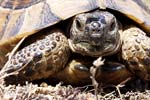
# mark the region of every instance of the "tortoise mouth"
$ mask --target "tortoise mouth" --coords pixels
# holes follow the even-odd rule
[[[97,37],[99,36],[95,37],[87,36],[82,36],[78,37],[75,36],[70,38],[72,40],[70,40],[72,44],[79,45],[88,46],[86,47],[90,46],[94,46],[93,47],[97,46],[101,46],[104,39],[102,38],[104,37]],[[96,33],[94,33],[97,35],[100,35]],[[101,41],[101,42],[100,43],[100,41]]]
[[[101,56],[105,56],[114,54],[120,49],[122,41],[120,40],[116,41],[116,43],[114,44],[107,44],[107,46],[104,45],[106,45],[105,43],[101,44],[92,43],[92,41],[86,41],[82,40],[75,43],[74,42],[73,40],[69,39],[68,40],[70,48],[73,52],[80,53],[78,54],[84,55],[96,57]]]
[[[100,46],[100,44],[95,42],[96,41],[89,41],[85,40],[82,40],[78,41],[75,43],[74,44],[78,45],[91,46]]]

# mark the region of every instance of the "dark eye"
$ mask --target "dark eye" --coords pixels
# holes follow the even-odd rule
[[[82,26],[81,22],[77,19],[76,21],[76,25],[77,29],[81,30]]]
[[[113,31],[115,27],[115,24],[117,23],[113,22],[112,22],[110,26],[110,31]]]

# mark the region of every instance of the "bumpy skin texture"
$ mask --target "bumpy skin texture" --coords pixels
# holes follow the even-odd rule
[[[100,56],[109,55],[115,53],[119,48],[121,42],[120,41],[120,35],[118,31],[119,29],[118,23],[115,17],[110,13],[106,11],[102,11],[96,10],[98,11],[88,13],[80,14],[76,16],[73,22],[72,28],[71,28],[69,45],[73,51],[79,53],[83,55],[96,56],[96,57]]]
[[[122,56],[123,60],[127,63],[129,68],[133,74],[137,75],[142,79],[146,80],[150,80],[150,72],[149,74],[150,68],[150,38],[147,36],[146,35],[143,31],[138,28],[134,27],[132,27],[128,29],[123,32],[122,41],[123,39],[122,50]]]
[[[61,31],[55,30],[51,32],[50,33],[50,34],[42,39],[41,40],[37,40],[36,42],[31,44],[17,52],[12,58],[9,65],[2,69],[3,70],[7,72],[5,73],[10,73],[16,71],[20,72],[19,73],[18,80],[16,81],[23,81],[27,80],[29,81],[37,79],[46,78],[52,75],[53,75],[65,67],[65,65],[67,62],[70,55],[70,51],[68,43],[66,38]],[[21,79],[21,77],[25,79],[25,80],[19,80],[19,78]],[[11,81],[10,79],[9,81]]]

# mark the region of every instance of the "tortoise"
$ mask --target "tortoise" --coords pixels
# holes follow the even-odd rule
[[[94,56],[94,58],[111,55],[117,52],[122,44],[122,52],[124,52],[124,47],[126,50],[126,42],[124,42],[124,38],[121,38],[122,35],[118,32],[120,26],[117,21],[114,15],[106,11],[107,10],[111,12],[113,10],[119,12],[119,15],[124,16],[124,15],[135,22],[141,29],[148,33],[149,33],[150,29],[150,19],[149,10],[143,2],[138,1],[122,0],[118,1],[112,0],[86,0],[78,1],[72,0],[68,1],[60,0],[35,0],[9,1],[5,0],[1,1],[0,8],[1,22],[0,26],[1,28],[0,33],[1,37],[0,44],[0,55],[1,75],[5,73],[9,74],[18,71],[17,80],[15,80],[14,75],[8,77],[8,80],[15,82],[21,80],[21,81],[28,80],[30,81],[43,78],[54,77],[69,83],[77,83],[90,81],[89,77],[90,73],[86,66],[93,65],[92,62],[95,60],[88,60],[82,59],[81,55],[85,55],[89,58]],[[96,78],[101,81],[113,83],[118,83],[126,78],[130,76],[137,70],[141,70],[140,76],[145,79],[142,75],[143,73],[147,75],[148,68],[142,67],[144,69],[140,69],[140,67],[126,67],[121,64],[107,63],[101,66],[97,73]],[[91,43],[95,43],[93,47],[100,51],[96,51],[96,56],[94,48],[89,50],[88,54],[84,49],[75,49],[75,42],[85,42],[82,44],[87,44],[86,42],[90,43],[89,42],[87,34],[93,31],[93,32],[98,31],[104,33],[104,30],[109,32],[111,27],[115,27],[106,35],[110,35],[110,37],[106,36],[104,38],[112,39],[113,43],[109,42],[103,45],[99,41],[99,37],[103,37],[103,35],[93,34],[93,37]],[[51,29],[55,24],[72,17],[77,15],[74,19],[69,38],[69,42],[62,31],[58,29]],[[32,43],[29,45],[27,45],[21,49],[14,52],[16,52],[13,56],[7,57],[7,56],[17,44],[23,37],[30,37],[25,39],[22,44],[24,44],[27,42]],[[94,23],[99,21],[99,19],[91,18],[95,16],[103,16],[100,21],[105,26],[103,31],[99,30],[99,23]],[[85,21],[89,19],[88,16],[91,16],[90,20],[88,24],[91,29],[95,27],[95,29],[86,31],[82,27]],[[69,58],[72,51],[81,54],[79,57],[79,60]],[[127,53],[121,53],[125,55],[122,58],[129,63],[135,64],[135,61],[130,61]],[[87,12],[94,10],[94,9],[98,9],[105,10],[101,12],[97,11],[93,13],[80,14],[80,13]],[[45,33],[41,33],[40,29],[41,31],[50,26],[50,31]],[[80,32],[76,34],[76,29],[79,30],[75,27],[81,28]],[[141,47],[144,53],[144,62],[146,60],[145,55],[148,56],[145,52]],[[36,39],[31,36],[32,34],[37,35]],[[134,32],[139,34],[144,32],[138,31]],[[104,79],[111,77],[113,78],[109,80]],[[107,51],[105,49],[108,46],[110,46]],[[105,48],[99,49],[104,45]],[[109,25],[111,21],[114,24]],[[33,40],[38,42],[29,42]],[[94,27],[89,24],[93,23]],[[129,4],[131,5],[130,7],[126,6]],[[134,8],[139,9],[135,11]],[[120,40],[123,40],[123,45],[122,43]],[[142,63],[137,62],[138,65]],[[143,44],[146,45],[146,49],[148,44]],[[83,35],[79,34],[83,32]],[[147,38],[144,34],[144,38]],[[110,33],[114,33],[113,35]],[[126,39],[128,40],[128,36]],[[133,37],[133,41],[135,40]],[[86,47],[86,45],[82,45]],[[98,49],[98,45],[100,48]],[[122,73],[121,75],[118,73]],[[70,61],[70,63],[67,62]]]

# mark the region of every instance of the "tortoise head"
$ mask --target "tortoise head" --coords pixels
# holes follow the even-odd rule
[[[119,29],[118,23],[115,17],[115,16],[108,12],[104,11],[95,11],[93,12],[76,15],[73,21],[73,22],[70,33],[70,37],[69,42],[71,49],[75,52],[80,53],[84,55],[95,56],[99,56],[108,55],[113,53],[117,51],[120,45],[120,35],[118,31]]]

